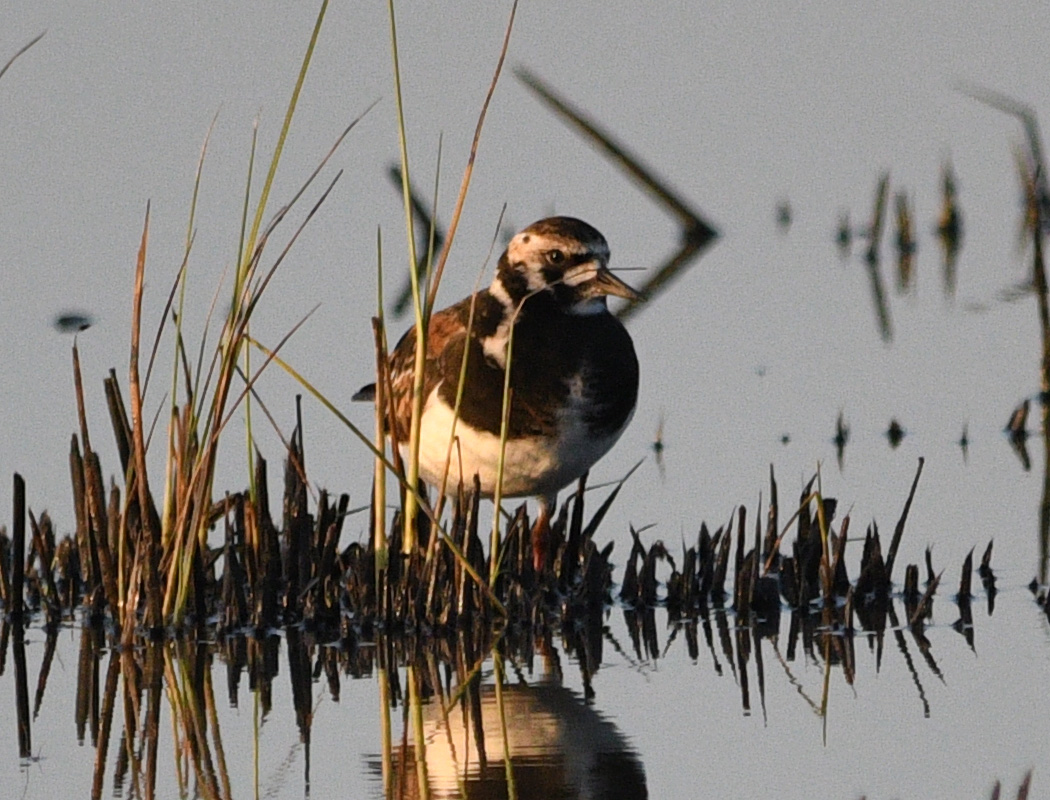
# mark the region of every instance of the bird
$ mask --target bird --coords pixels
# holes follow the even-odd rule
[[[508,349],[511,333],[508,430],[501,490],[502,497],[537,497],[539,506],[532,532],[533,566],[540,573],[548,560],[550,523],[559,491],[580,478],[613,447],[634,416],[639,386],[639,365],[631,335],[607,307],[608,296],[639,302],[643,296],[609,270],[610,250],[605,237],[588,223],[574,217],[556,216],[536,221],[513,236],[500,257],[491,285],[430,316],[424,369],[419,454],[419,475],[432,486],[470,485],[477,475],[482,496],[492,498],[496,492]],[[407,459],[413,392],[416,334],[414,326],[402,336],[388,358],[392,436]],[[363,387],[353,399],[375,401],[375,383]],[[462,370],[464,377],[458,417],[455,410]]]

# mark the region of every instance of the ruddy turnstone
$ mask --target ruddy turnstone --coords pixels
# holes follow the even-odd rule
[[[490,287],[432,315],[429,322],[418,464],[422,478],[440,487],[447,469],[447,486],[470,484],[477,473],[483,495],[491,497],[496,488],[508,339],[513,328],[510,383],[511,399],[502,488],[505,497],[537,496],[540,510],[533,531],[533,558],[538,570],[545,563],[550,520],[559,490],[578,479],[613,446],[630,421],[636,405],[640,369],[630,335],[606,307],[608,294],[636,301],[641,295],[609,271],[609,246],[601,233],[585,222],[568,216],[539,220],[514,236],[500,259]],[[414,327],[402,337],[388,359],[396,440],[406,453],[410,424],[416,337]],[[454,412],[465,348],[468,354],[458,418]],[[375,384],[363,388],[354,399],[373,399]],[[468,331],[472,302],[475,316]]]

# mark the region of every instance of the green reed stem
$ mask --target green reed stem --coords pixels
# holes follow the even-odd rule
[[[506,449],[507,440],[509,435],[509,421],[512,401],[511,374],[515,322],[522,306],[524,299],[516,311],[509,328],[505,358],[504,382],[501,414],[500,445],[495,486],[493,499],[494,507],[493,525],[490,542],[490,568],[489,585],[494,588],[498,573],[500,534],[499,530],[500,520],[499,512],[502,499]]]
[[[409,164],[397,43],[396,23],[393,0],[388,0],[398,128],[404,208],[416,337],[411,418],[409,436],[409,457],[407,467],[407,483],[415,488],[419,481],[419,455],[428,316],[421,297],[417,264],[413,218],[411,201]],[[418,508],[415,492],[408,492],[404,499],[402,552],[409,555],[417,548],[416,515]]]
[[[381,599],[384,594],[384,577],[388,562],[388,545],[386,535],[386,469],[385,458],[376,458],[374,464],[374,527],[373,531],[375,555],[374,569],[376,590]],[[375,449],[385,456],[386,448],[386,420],[388,401],[386,394],[386,364],[377,363],[377,375],[375,395]],[[376,322],[379,351],[377,355],[381,360],[386,358],[385,324],[383,307],[382,252],[381,229],[377,229],[377,309]],[[380,598],[380,610],[385,605]]]

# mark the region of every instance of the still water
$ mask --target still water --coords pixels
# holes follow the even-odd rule
[[[537,660],[509,705],[541,723],[539,745],[521,736],[524,764],[557,763],[560,788],[609,763],[576,742],[613,741],[624,796],[642,774],[649,797],[987,797],[996,777],[1011,791],[1034,768],[1032,797],[1049,797],[1046,675],[1050,654],[1050,624],[1025,587],[1045,570],[1037,520],[1046,463],[1034,437],[1027,471],[1000,431],[1014,407],[1038,393],[1039,335],[1034,298],[1014,290],[1029,277],[1030,250],[1020,239],[1020,189],[1012,150],[1025,142],[1019,123],[956,90],[969,83],[1004,91],[1047,116],[1047,8],[1032,2],[961,11],[953,3],[745,11],[744,6],[610,12],[604,3],[576,3],[570,8],[520,7],[510,54],[603,122],[712,220],[723,236],[682,279],[630,323],[644,374],[634,425],[591,480],[617,480],[642,456],[651,457],[626,485],[602,530],[624,560],[630,524],[676,548],[765,492],[771,463],[787,498],[820,466],[824,491],[852,511],[855,533],[874,518],[886,532],[897,520],[919,455],[927,459],[899,558],[921,564],[926,546],[945,575],[923,648],[910,630],[886,630],[882,649],[858,632],[852,682],[837,663],[830,672],[826,718],[817,715],[825,673],[822,649],[788,651],[790,614],[741,661],[732,616],[726,620],[732,651],[697,634],[697,656],[656,610],[656,653],[634,645],[620,608],[609,612],[599,668],[585,687],[578,664],[559,643],[560,673]],[[119,4],[18,7],[0,3],[0,61],[45,28],[49,33],[0,80],[0,261],[5,279],[0,299],[0,468],[27,474],[33,510],[50,508],[61,532],[73,526],[65,453],[76,422],[69,377],[69,339],[50,327],[56,316],[81,309],[97,321],[80,339],[89,388],[126,363],[131,269],[148,198],[154,218],[145,313],[157,320],[183,252],[193,174],[208,123],[222,105],[202,181],[188,324],[201,328],[224,265],[234,257],[251,122],[258,114],[262,149],[269,152],[314,16],[295,6],[260,14],[254,5],[130,10]],[[284,353],[332,398],[344,399],[370,375],[376,227],[383,228],[386,269],[404,259],[400,202],[385,176],[397,150],[383,9],[331,9],[274,192],[283,203],[347,124],[377,97],[384,98],[335,158],[343,180],[275,279],[256,336],[276,342],[320,300],[321,307]],[[678,234],[669,218],[506,74],[491,110],[443,298],[451,302],[471,290],[505,202],[512,229],[555,211],[587,218],[611,241],[614,267],[649,268],[675,250]],[[324,679],[313,684],[309,769],[287,674],[273,679],[273,708],[264,715],[243,681],[235,707],[224,701],[225,668],[217,662],[211,672],[234,797],[259,796],[288,797],[311,797],[380,796],[378,689],[373,671],[343,682],[337,703]],[[399,16],[415,180],[431,187],[439,132],[445,133],[438,216],[445,222],[510,9],[489,3],[484,10]],[[0,787],[24,798],[88,792],[96,751],[75,725],[79,629],[63,630],[33,734],[33,760],[16,759],[11,661],[0,679],[0,728],[10,755],[0,760]],[[844,255],[833,240],[842,214],[858,232],[870,222],[877,182],[883,172],[912,207],[917,245],[910,288],[898,289],[890,218],[880,264],[891,337],[881,329],[859,238]],[[306,406],[306,448],[313,481],[364,500],[371,472],[367,457],[322,409]],[[959,614],[951,598],[964,555],[992,540],[999,592],[992,615],[977,592],[972,645],[952,627]],[[965,226],[952,291],[946,291],[936,236],[942,165],[951,160]],[[160,795],[178,794],[166,701],[161,703]],[[290,421],[295,382],[274,372],[258,389]],[[233,444],[221,485],[241,487],[243,448]],[[32,682],[43,660],[43,632],[32,629],[26,652]],[[840,468],[832,439],[840,412],[851,431]],[[88,398],[97,439],[106,442],[103,395]],[[895,449],[883,434],[895,418],[907,434]],[[11,507],[7,480],[0,482],[0,509]],[[437,716],[430,715],[427,734],[442,741]],[[791,206],[790,226],[776,220],[783,204]],[[663,462],[650,456],[660,430]],[[120,750],[115,723],[108,758]]]
[[[876,635],[858,632],[848,659],[839,651],[826,671],[826,641],[817,630],[791,635],[789,616],[760,635],[714,610],[695,627],[669,628],[662,610],[643,634],[643,622],[615,609],[586,651],[587,670],[565,651],[581,643],[558,639],[530,663],[509,661],[503,699],[507,734],[502,736],[492,678],[493,661],[485,662],[481,690],[443,716],[441,699],[433,696],[424,709],[427,778],[433,797],[506,797],[506,756],[520,797],[611,798],[664,797],[987,797],[996,778],[1012,789],[1034,767],[1033,797],[1041,797],[1047,746],[1039,734],[1050,704],[1037,686],[1050,660],[1045,618],[1023,587],[999,592],[992,617],[977,598],[971,639],[953,628],[959,610],[948,597],[935,602],[933,622],[920,635],[904,625]],[[276,673],[258,696],[250,693],[248,677],[207,656],[209,709],[202,700],[200,724],[210,730],[211,751],[200,774],[180,760],[188,796],[209,796],[199,775],[224,776],[235,798],[261,797],[382,797],[380,710],[374,652],[311,647],[315,677],[297,708],[288,649],[301,643],[272,642]],[[122,739],[123,703],[119,688],[109,737],[97,727],[110,713],[104,690],[120,671],[119,659],[86,643],[94,636],[71,627],[62,632],[33,724],[34,758],[5,760],[4,783],[11,797],[86,796],[95,781],[96,758],[104,757],[104,796],[138,796]],[[179,797],[168,695],[160,702],[157,797]],[[418,789],[412,734],[402,743],[402,701],[392,710],[395,776],[389,780]],[[184,693],[198,652],[185,647],[168,674]],[[35,629],[26,642],[31,690],[35,687],[45,642]],[[14,720],[13,691],[0,694],[3,720]],[[484,737],[479,739],[464,706],[479,709]],[[407,674],[401,669],[393,681],[407,695]],[[820,716],[825,677],[828,681],[826,716]],[[16,731],[4,723],[12,754]],[[147,748],[136,743],[135,755],[145,763]]]

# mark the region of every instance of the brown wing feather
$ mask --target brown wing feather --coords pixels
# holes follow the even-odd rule
[[[424,400],[443,378],[441,354],[452,345],[455,339],[465,337],[470,298],[433,314],[428,324],[427,354],[424,369],[423,394]],[[416,333],[413,326],[403,336],[390,356],[391,379],[398,441],[408,441],[411,418],[413,381],[415,361]]]

